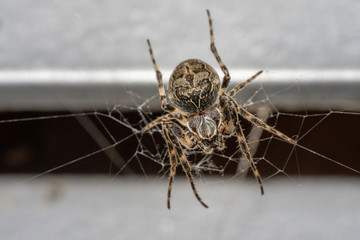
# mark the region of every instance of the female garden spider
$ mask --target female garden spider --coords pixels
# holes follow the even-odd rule
[[[253,124],[293,144],[297,142],[265,123],[242,107],[235,101],[233,97],[250,82],[262,73],[262,70],[244,82],[239,84],[228,92],[226,92],[230,79],[229,71],[222,61],[218,53],[214,43],[213,26],[209,10],[207,10],[210,32],[210,48],[218,63],[224,75],[222,83],[220,88],[220,79],[217,73],[209,64],[197,59],[190,59],[180,63],[173,72],[170,78],[168,88],[168,97],[171,103],[167,103],[166,96],[161,74],[155,60],[150,42],[151,41],[147,40],[150,54],[156,73],[161,103],[162,108],[166,113],[145,126],[142,130],[144,132],[161,123],[163,136],[167,143],[171,167],[170,172],[167,203],[168,208],[170,209],[170,202],[172,185],[176,172],[176,168],[180,163],[190,183],[195,196],[204,207],[208,207],[200,198],[193,182],[193,177],[191,171],[191,166],[184,153],[183,148],[192,150],[197,148],[208,154],[215,150],[220,150],[224,149],[224,138],[231,136],[236,135],[240,146],[239,150],[245,155],[254,174],[260,186],[261,194],[264,194],[262,180],[250,153],[249,148],[240,123],[240,119],[244,118]]]

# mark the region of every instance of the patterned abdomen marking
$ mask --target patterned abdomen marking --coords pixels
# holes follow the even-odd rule
[[[180,63],[175,69],[170,77],[168,89],[168,96],[171,103],[183,111],[191,113],[200,112],[212,106],[215,102],[218,95],[220,84],[220,80],[215,70],[208,64],[200,60],[195,59],[191,59]]]

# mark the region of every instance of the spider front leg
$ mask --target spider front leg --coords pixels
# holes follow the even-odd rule
[[[282,139],[295,145],[297,144],[297,141],[287,136],[281,132],[270,126],[243,108],[239,106],[233,98],[229,98],[229,102],[230,100],[232,102],[237,113],[241,116],[247,120],[251,123],[257,126],[262,128],[270,133],[271,133],[281,138]]]
[[[174,121],[170,121],[172,122],[168,122],[167,124],[169,128],[182,146],[183,146],[187,149],[191,150],[195,148],[198,143],[196,136],[194,136],[194,134],[189,131],[186,130],[188,129],[184,126]]]
[[[170,204],[172,185],[173,181],[175,177],[176,171],[176,167],[178,163],[176,158],[176,154],[173,142],[170,139],[166,123],[162,125],[163,134],[167,144],[170,161],[171,168],[170,169],[169,184],[168,189],[167,206],[169,210],[170,208]]]
[[[185,119],[182,115],[174,113],[171,113],[164,115],[157,118],[156,119],[149,123],[144,127],[143,127],[141,131],[144,132],[150,129],[163,122],[166,122],[171,120],[175,120],[175,119],[183,124],[185,124]]]
[[[263,196],[264,192],[264,191],[261,177],[254,161],[250,153],[250,150],[246,139],[241,126],[239,116],[236,111],[236,107],[230,102],[228,102],[231,114],[231,116],[237,137],[238,143],[239,143],[241,152],[245,155],[249,163],[251,169],[260,186],[261,193]]]
[[[237,136],[240,146],[241,150],[246,157],[248,161],[252,171],[260,186],[261,193],[263,196],[264,192],[264,191],[261,177],[254,161],[250,153],[250,151],[241,126],[239,121],[236,125],[236,130]]]
[[[208,207],[202,200],[198,194],[195,185],[193,181],[193,176],[191,172],[191,167],[189,162],[186,157],[180,144],[175,135],[170,127],[172,125],[166,124],[165,129],[165,133],[167,133],[163,135],[167,138],[167,141],[175,151],[177,158],[181,165],[189,181],[195,196],[198,200],[204,207],[208,208]],[[168,198],[168,208],[170,208],[171,187],[175,173],[175,169],[174,171],[174,175],[170,175],[169,185]],[[169,155],[170,153],[170,148],[169,150]]]

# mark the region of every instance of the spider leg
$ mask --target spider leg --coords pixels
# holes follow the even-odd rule
[[[195,185],[193,181],[193,176],[191,172],[191,167],[182,149],[180,144],[177,140],[171,129],[169,129],[168,127],[165,129],[169,138],[170,142],[172,142],[177,154],[178,158],[179,161],[191,185],[193,192],[195,196],[198,200],[204,207],[208,208],[208,207],[201,199],[198,193],[197,192]]]
[[[185,119],[182,115],[178,114],[171,114],[171,113],[159,117],[154,120],[146,125],[147,126],[143,127],[141,131],[144,132],[148,130],[165,121],[174,120],[176,120],[180,122],[184,125],[186,120]]]
[[[181,144],[183,146],[188,149],[192,149],[195,147],[199,140],[197,136],[195,135],[190,131],[186,131],[187,129],[186,127],[182,125],[175,122],[176,121],[172,121],[168,123],[169,128],[173,131],[172,132],[176,137]]]
[[[233,98],[229,98],[230,100],[233,104],[236,109],[236,112],[250,122],[255,125],[262,128],[267,131],[279,137],[284,140],[293,144],[297,144],[297,141],[287,136],[281,132],[270,126],[243,108],[239,106]]]
[[[176,173],[176,167],[178,163],[177,162],[176,155],[173,142],[170,139],[167,127],[164,123],[162,126],[163,133],[166,140],[167,145],[169,154],[171,168],[170,169],[169,184],[168,188],[167,205],[168,209],[170,209],[170,203],[172,186]]]
[[[228,125],[228,123],[224,123],[224,121],[218,128],[218,141],[219,139],[218,145],[216,149],[219,151],[221,151],[225,149],[224,138],[223,134],[226,129]]]
[[[232,97],[245,87],[246,85],[252,81],[262,73],[264,71],[260,71],[258,72],[250,78],[234,87],[231,91],[228,92],[228,95]]]
[[[200,149],[206,154],[210,154],[215,150],[211,147],[205,146],[205,145],[198,135],[189,128],[188,127],[185,123],[185,121],[180,121],[181,124],[176,123],[175,121],[179,119],[173,119],[176,120],[171,122],[171,127],[172,131],[180,143],[181,145],[190,150],[197,146]],[[224,147],[223,139],[220,136],[219,141],[219,147],[216,149],[222,150]],[[218,133],[223,132],[223,130],[224,126],[221,125],[218,129]]]
[[[162,78],[162,75],[157,65],[152,49],[151,44],[149,39],[147,39],[147,42],[149,49],[150,56],[155,70],[158,83],[159,93],[160,94],[161,106],[163,110],[171,112],[175,110],[172,106],[168,104],[166,100],[166,96]]]
[[[159,124],[172,120],[173,120],[172,124],[171,125],[176,127],[176,128],[179,132],[180,133],[174,135],[178,138],[182,145],[189,149],[193,148],[196,144],[206,153],[211,154],[213,149],[208,148],[204,145],[199,137],[191,131],[184,131],[187,129],[186,120],[182,115],[176,114],[167,114],[157,118],[148,124],[144,127],[143,127],[141,131],[144,132],[154,127]],[[220,144],[223,149],[223,142],[221,138]],[[178,124],[175,122],[178,122],[182,124]],[[222,131],[223,130],[219,130],[219,132]],[[191,135],[191,139],[189,135]]]
[[[225,96],[223,95],[219,97],[220,102],[219,106],[220,112],[224,113],[221,115],[223,115],[222,122],[224,126],[222,127],[221,131],[217,131],[220,133],[225,135],[226,136],[231,136],[235,127],[234,126],[234,122],[231,117],[231,112],[230,107],[227,100],[223,97]]]
[[[229,72],[227,68],[222,61],[219,55],[215,46],[214,38],[212,21],[211,17],[210,12],[208,9],[207,12],[209,22],[210,40],[210,48],[218,63],[221,69],[224,74],[224,76],[221,88],[219,94],[219,96],[225,93],[231,78]]]
[[[261,193],[263,196],[264,192],[264,191],[261,177],[254,161],[250,153],[250,150],[241,126],[240,121],[238,114],[236,114],[236,110],[235,106],[231,102],[231,109],[233,120],[237,122],[233,125],[235,125],[236,133],[241,152],[245,155],[249,163],[251,169],[260,186]]]

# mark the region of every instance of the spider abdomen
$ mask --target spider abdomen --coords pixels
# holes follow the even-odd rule
[[[168,88],[168,96],[171,103],[183,111],[191,113],[201,112],[210,107],[214,104],[217,98],[220,86],[220,80],[218,75],[214,69],[209,64],[197,59],[189,59],[179,64],[173,72],[170,78]]]

